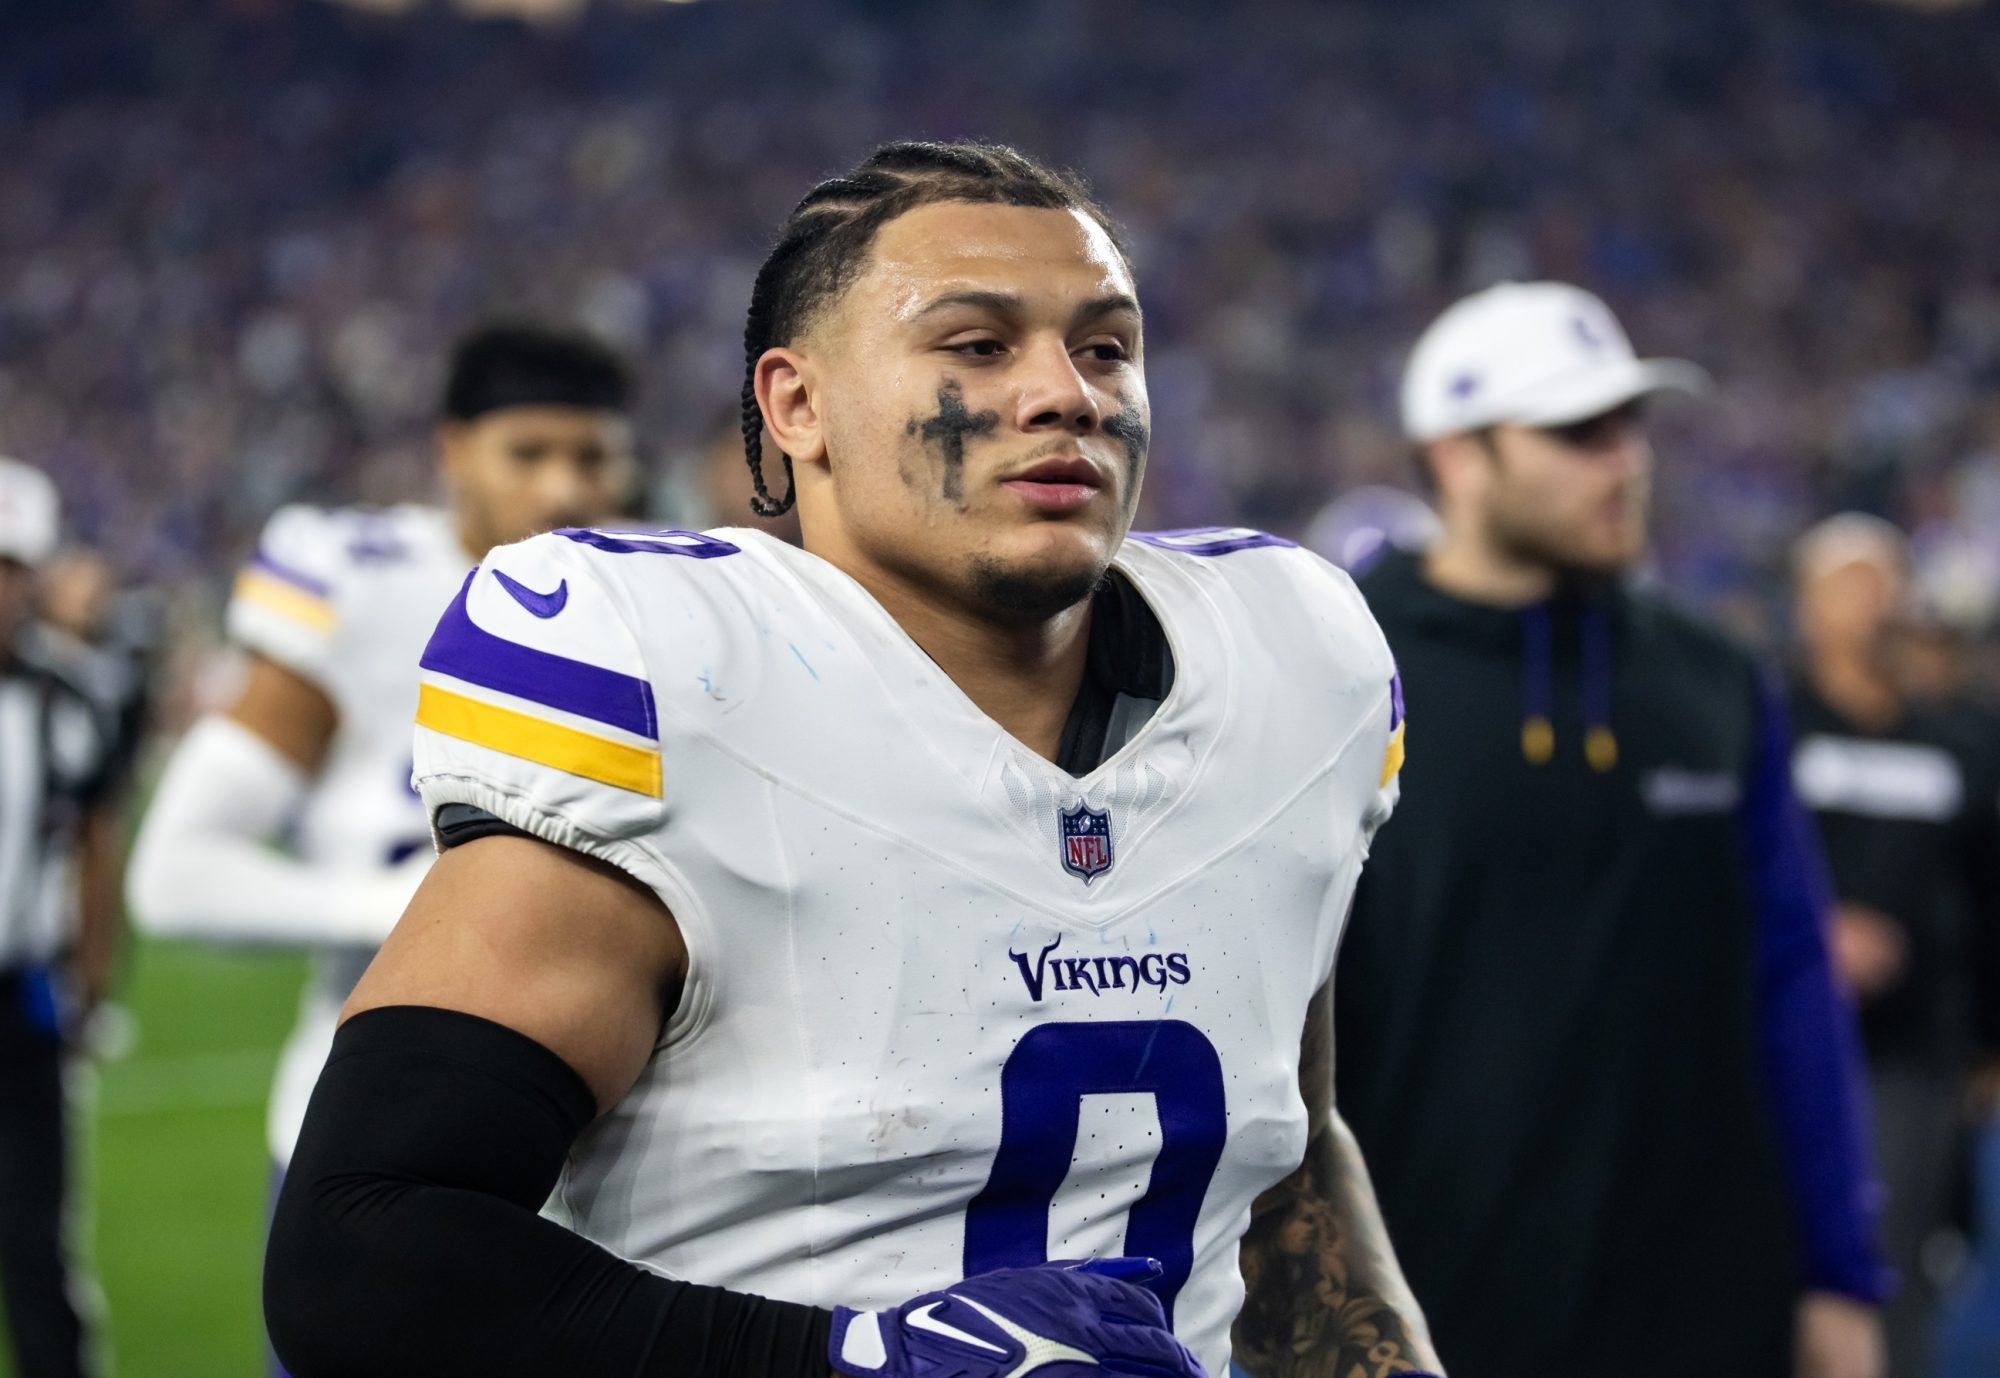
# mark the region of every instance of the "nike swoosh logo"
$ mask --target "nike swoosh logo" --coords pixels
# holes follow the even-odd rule
[[[909,1313],[907,1320],[910,1325],[996,1354],[1006,1355],[1008,1351],[1002,1347],[968,1333],[934,1317],[932,1313],[945,1303],[935,1302]]]
[[[556,616],[565,608],[568,595],[566,578],[560,581],[556,589],[546,594],[540,593],[520,583],[498,569],[491,571],[503,589],[536,618],[548,619]]]
[[[1023,1360],[1001,1378],[1021,1378],[1033,1370],[1052,1363],[1066,1362],[1095,1367],[1101,1366],[1097,1358],[1077,1348],[1037,1335],[969,1297],[952,1294],[953,1298],[970,1306],[1023,1346],[1025,1353]]]

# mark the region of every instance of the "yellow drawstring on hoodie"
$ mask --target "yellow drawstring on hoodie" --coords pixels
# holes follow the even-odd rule
[[[1545,716],[1535,715],[1524,720],[1521,730],[1521,747],[1524,758],[1532,765],[1540,766],[1546,764],[1553,758],[1555,746],[1555,736],[1552,723]]]
[[[1584,740],[1584,756],[1592,771],[1602,774],[1613,772],[1619,761],[1619,745],[1609,724],[1611,668],[1610,629],[1602,607],[1586,605],[1579,619],[1583,661],[1581,693],[1587,724]],[[1522,623],[1524,642],[1524,697],[1528,701],[1520,736],[1522,754],[1530,766],[1544,766],[1555,758],[1556,740],[1551,713],[1553,648],[1548,604],[1523,609]]]
[[[1587,730],[1585,741],[1585,757],[1592,769],[1601,774],[1614,770],[1618,760],[1618,746],[1616,736],[1608,726],[1594,725]]]

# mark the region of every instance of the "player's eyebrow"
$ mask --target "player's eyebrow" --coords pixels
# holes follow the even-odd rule
[[[963,290],[944,294],[931,300],[909,317],[913,322],[954,307],[968,307],[1006,316],[1019,316],[1025,303],[1018,294],[988,290]],[[1080,324],[1118,313],[1128,313],[1136,317],[1141,314],[1138,302],[1130,294],[1115,293],[1082,303],[1073,314],[1072,324]]]
[[[913,322],[954,307],[969,307],[1003,315],[1018,315],[1022,306],[1022,299],[1016,294],[987,290],[963,290],[943,294],[931,300],[909,317]]]
[[[1098,298],[1084,304],[1074,313],[1073,322],[1079,324],[1116,314],[1128,314],[1136,318],[1142,315],[1139,304],[1135,298],[1127,294],[1117,293]]]

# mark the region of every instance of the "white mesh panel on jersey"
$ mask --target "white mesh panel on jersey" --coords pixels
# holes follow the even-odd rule
[[[1165,801],[1171,782],[1166,774],[1149,761],[1123,762],[1108,781],[1099,781],[1080,796],[1095,809],[1117,805],[1121,832],[1129,832],[1144,826],[1153,812]],[[1077,795],[1061,793],[1046,774],[1032,773],[1011,754],[1001,765],[1001,780],[1010,806],[1028,832],[1051,844],[1058,842],[1058,813],[1074,804]]]

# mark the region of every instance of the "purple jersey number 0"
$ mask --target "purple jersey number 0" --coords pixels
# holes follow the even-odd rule
[[[1175,1299],[1192,1271],[1195,1224],[1222,1155],[1227,1131],[1224,1083],[1218,1052],[1197,1028],[1181,1020],[1048,1022],[1027,1031],[1008,1058],[1001,1072],[1002,1134],[988,1181],[967,1209],[964,1260],[965,1275],[1047,1262],[1049,1212],[1076,1150],[1082,1097],[1091,1094],[1146,1093],[1154,1097],[1162,1143],[1146,1190],[1130,1209],[1122,1253],[1160,1260],[1164,1274],[1151,1286],[1172,1322]]]

